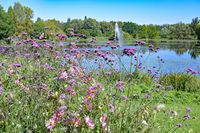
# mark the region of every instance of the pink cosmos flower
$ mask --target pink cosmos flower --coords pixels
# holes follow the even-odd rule
[[[86,116],[84,119],[86,124],[90,129],[94,129],[95,125],[91,119],[90,120],[89,116]]]

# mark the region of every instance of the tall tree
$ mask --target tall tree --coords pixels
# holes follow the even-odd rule
[[[196,34],[199,41],[200,39],[200,24],[198,24],[196,28]]]
[[[9,35],[13,35],[14,34],[16,29],[16,25],[14,13],[13,9],[10,5],[7,12],[8,23],[10,27],[9,31]]]
[[[191,24],[190,23],[191,28],[195,31],[197,26],[200,22],[199,18],[197,17],[195,18],[193,18]]]
[[[16,31],[17,33],[26,32],[30,33],[33,32],[33,24],[32,20],[31,20],[33,16],[33,12],[32,9],[28,8],[30,7],[26,7],[22,6],[18,1],[16,4],[15,2],[13,9],[15,17],[16,25]]]
[[[200,39],[199,32],[199,28],[200,20],[197,16],[196,18],[193,18],[191,23],[190,26],[193,30],[194,32],[195,30],[195,33],[198,39]]]
[[[6,38],[10,36],[11,34],[12,36],[12,25],[10,25],[11,21],[8,15],[4,10],[2,6],[0,4],[0,39]]]
[[[41,18],[37,18],[37,20],[35,22],[33,26],[34,32],[38,33],[39,34],[44,33],[45,24],[43,20]]]

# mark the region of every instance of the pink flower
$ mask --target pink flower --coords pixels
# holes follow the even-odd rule
[[[81,123],[81,119],[79,118],[74,118],[73,121],[73,123],[75,127],[79,127]]]
[[[104,113],[100,118],[101,126],[103,131],[109,131],[110,133],[110,128],[109,130],[106,123],[107,117]]]
[[[91,129],[94,129],[95,124],[93,122],[89,117],[90,116],[88,116],[84,118],[85,120],[86,125]]]
[[[54,125],[55,126],[56,121],[56,117],[52,117],[52,119],[51,117],[49,121],[46,125],[47,129],[51,129],[49,130],[53,129]]]
[[[62,71],[58,77],[59,80],[64,80],[68,78],[68,75],[66,71]]]
[[[75,90],[74,92],[70,87],[67,87],[66,90],[71,96],[75,96],[76,94]]]
[[[65,111],[67,107],[65,106],[61,106],[57,111],[55,114],[53,114],[49,121],[46,125],[47,128],[51,130],[55,125],[57,121],[60,121],[62,116],[63,116],[64,112]]]
[[[108,41],[107,44],[110,45],[111,43],[111,41]]]
[[[42,33],[39,37],[40,40],[44,39],[45,37],[44,33]]]
[[[107,119],[107,118],[106,114],[104,114],[100,117],[100,121],[101,123],[105,123]]]
[[[32,46],[36,48],[40,48],[40,45],[34,41],[33,43],[32,41]]]
[[[59,42],[59,46],[62,47],[64,46],[64,42]]]

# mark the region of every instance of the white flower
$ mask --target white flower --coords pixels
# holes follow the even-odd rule
[[[146,126],[148,126],[147,122],[144,120],[142,120],[142,124]]]

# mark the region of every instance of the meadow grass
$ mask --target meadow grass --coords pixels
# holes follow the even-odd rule
[[[83,132],[153,132],[200,132],[200,109],[200,95],[199,87],[200,79],[190,74],[171,74],[158,77],[151,73],[143,74],[136,67],[134,72],[130,70],[130,73],[126,73],[112,69],[107,70],[103,67],[86,73],[79,63],[81,59],[93,55],[99,60],[103,60],[100,58],[106,58],[104,53],[88,53],[92,51],[79,51],[75,44],[71,44],[70,48],[66,50],[62,47],[55,46],[52,48],[48,45],[41,46],[37,43],[27,41],[25,45],[15,46],[14,50],[4,55],[0,54],[0,85],[1,89],[0,94],[0,132]],[[127,49],[123,52],[128,56],[132,56],[133,49]],[[104,60],[109,62],[109,59]]]

